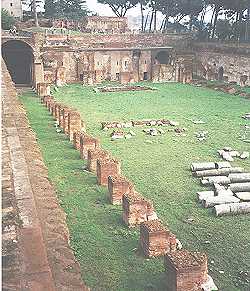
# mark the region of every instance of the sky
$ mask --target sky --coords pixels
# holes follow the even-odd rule
[[[105,5],[97,3],[97,0],[86,0],[86,1],[88,8],[94,12],[96,12],[100,15],[105,16],[115,16],[115,15],[109,7],[108,5]],[[130,9],[127,13],[127,15],[131,15],[136,16],[140,14],[140,10],[139,7],[137,7]]]

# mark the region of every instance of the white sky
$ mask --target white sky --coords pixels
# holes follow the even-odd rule
[[[105,16],[115,16],[115,15],[109,7],[108,5],[105,5],[97,3],[97,0],[86,0],[87,5],[90,10],[94,12],[96,12],[100,15]],[[127,15],[131,15],[136,16],[140,14],[140,11],[139,7],[135,7],[135,8],[128,10]]]

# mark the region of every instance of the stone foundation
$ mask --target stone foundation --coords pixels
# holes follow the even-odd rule
[[[169,230],[162,224],[160,220],[156,219],[156,220],[147,221],[140,224],[140,245],[146,257],[155,257],[162,256],[169,252],[177,250],[176,249],[176,243],[175,236],[171,234]]]
[[[82,125],[80,113],[79,113],[76,111],[70,111],[68,115],[68,131],[70,139],[70,141],[73,141],[73,136],[74,132],[78,132],[81,131],[81,127]]]
[[[109,196],[110,202],[114,205],[118,205],[122,204],[122,198],[123,194],[127,193],[134,192],[134,188],[133,184],[126,179],[127,178],[117,175],[115,176],[109,176],[108,179],[108,184]]]
[[[84,134],[80,135],[80,153],[81,159],[87,159],[88,157],[88,150],[96,149],[99,148],[100,144],[99,140],[90,136],[89,136],[85,134],[83,135]]]
[[[155,214],[152,202],[147,200],[137,192],[132,192],[128,193],[125,193],[122,198],[123,216],[123,221],[130,227],[134,227],[145,221],[157,219],[157,215]]]
[[[191,252],[184,250],[173,252],[166,254],[164,264],[165,264],[167,285],[167,291],[202,291],[201,286],[207,279],[207,257],[205,253]]]
[[[121,172],[120,167],[120,162],[114,159],[98,159],[97,162],[97,170],[96,168],[97,176],[97,180],[99,185],[102,185],[107,186],[108,184],[108,177],[111,176],[120,175]]]
[[[88,150],[88,158],[87,169],[92,172],[96,173],[97,165],[97,160],[100,159],[108,159],[109,157],[109,153],[106,151],[102,149],[100,149],[96,148],[98,149]]]

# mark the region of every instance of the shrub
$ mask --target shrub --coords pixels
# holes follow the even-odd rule
[[[9,30],[15,23],[15,19],[14,17],[10,15],[8,11],[4,9],[1,9],[1,21],[2,29]]]

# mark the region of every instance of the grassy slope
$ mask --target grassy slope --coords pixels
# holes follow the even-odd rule
[[[231,146],[239,150],[249,150],[249,144],[238,141],[238,136],[243,133],[242,125],[246,122],[239,117],[249,110],[249,100],[206,89],[177,84],[157,84],[158,91],[129,93],[94,93],[91,88],[84,88],[79,85],[64,87],[54,94],[56,98],[78,109],[86,123],[88,132],[101,138],[102,146],[107,149],[122,162],[122,171],[135,185],[137,190],[153,201],[159,216],[181,240],[185,248],[208,252],[209,261],[214,260],[214,264],[209,264],[210,271],[220,288],[225,291],[247,290],[238,280],[238,271],[250,269],[250,223],[249,216],[242,216],[215,218],[210,211],[200,208],[195,200],[195,191],[202,189],[197,180],[190,175],[189,166],[192,161],[217,160],[216,150],[225,146]],[[120,208],[108,205],[106,189],[95,185],[95,177],[80,170],[83,162],[62,135],[57,135],[52,128],[52,120],[33,98],[24,95],[22,99],[27,107],[32,125],[37,134],[52,181],[56,184],[59,196],[68,215],[68,221],[72,236],[72,243],[88,284],[96,290],[164,290],[164,276],[161,258],[148,261],[135,254],[138,238],[136,231],[129,231],[122,225]],[[162,117],[173,119],[188,128],[187,136],[175,136],[172,132],[158,137],[146,137],[139,128],[134,130],[138,134],[134,139],[111,142],[108,133],[100,130],[100,122],[108,120],[124,120]],[[205,142],[199,142],[193,137],[196,130],[209,130],[209,139]],[[191,118],[202,118],[207,124],[197,126],[186,119]],[[233,164],[250,169],[250,161],[238,161]],[[193,224],[184,223],[187,217],[195,218]],[[146,144],[147,139],[153,140],[153,144]],[[220,274],[218,270],[223,270],[225,274]]]

